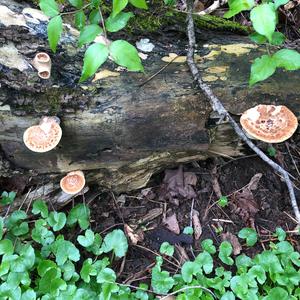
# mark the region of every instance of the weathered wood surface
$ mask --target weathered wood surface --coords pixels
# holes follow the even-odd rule
[[[62,41],[55,55],[50,52],[47,42],[46,29],[47,21],[39,19],[22,5],[9,0],[0,0],[1,9],[0,28],[0,82],[1,86],[0,105],[0,143],[1,149],[0,176],[11,176],[15,174],[30,174],[37,180],[51,175],[57,183],[64,172],[80,169],[87,173],[87,182],[100,184],[118,191],[130,190],[143,186],[154,172],[168,166],[199,159],[203,159],[216,153],[235,156],[240,153],[233,133],[225,127],[218,133],[214,130],[208,130],[206,125],[211,111],[204,96],[195,89],[185,62],[173,62],[167,69],[143,86],[138,86],[167,63],[161,59],[171,52],[181,53],[185,48],[185,41],[171,40],[162,36],[151,40],[156,46],[144,62],[145,73],[130,73],[116,70],[117,66],[110,62],[106,63],[102,68],[117,72],[118,76],[105,78],[97,81],[78,84],[81,68],[83,51],[76,48],[76,32],[66,26]],[[249,61],[266,50],[254,47],[245,37],[216,34],[209,35],[210,39],[200,36],[198,63],[204,79],[210,83],[215,93],[223,100],[225,105],[230,112],[237,114],[256,104],[263,103],[286,104],[299,115],[300,100],[299,72],[279,72],[269,80],[250,89],[247,83],[250,68]],[[40,154],[29,151],[22,142],[22,135],[26,128],[37,123],[42,115],[56,115],[60,117],[63,130],[63,137],[58,147],[51,152]],[[44,51],[50,54],[52,61],[52,74],[49,80],[39,79],[36,70],[29,64],[37,51]],[[3,5],[15,14],[3,19]]]

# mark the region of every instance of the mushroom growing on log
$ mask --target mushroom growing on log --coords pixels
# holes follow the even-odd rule
[[[121,71],[110,61],[104,64],[95,79],[79,84],[84,50],[77,48],[78,32],[66,24],[57,52],[53,55],[51,77],[46,81],[41,79],[30,64],[37,51],[50,52],[47,39],[47,18],[41,12],[29,8],[29,4],[16,2],[9,0],[0,0],[0,62],[1,72],[0,119],[2,124],[0,131],[1,163],[0,176],[12,176],[30,173],[33,183],[59,182],[61,174],[75,170],[83,170],[88,184],[99,184],[119,192],[133,190],[144,186],[152,174],[169,166],[201,159],[216,155],[237,156],[243,152],[234,133],[226,123],[215,126],[217,119],[210,115],[211,109],[204,95],[193,88],[193,80],[183,59],[174,62],[151,80],[146,82],[150,75],[155,73],[166,65],[166,60],[172,52],[183,53],[187,42],[184,34],[178,42],[181,29],[177,24],[181,24],[174,16],[170,17],[171,27],[165,26],[154,34],[144,32],[156,48],[147,54],[148,58],[143,61],[145,73],[137,73]],[[197,59],[204,80],[209,83],[216,95],[223,100],[225,107],[233,114],[237,115],[249,108],[260,103],[282,104],[288,100],[287,104],[293,111],[300,112],[298,72],[285,73],[280,71],[271,78],[250,89],[248,85],[250,63],[263,49],[249,42],[246,37],[202,30]],[[59,115],[64,133],[58,147],[49,152],[40,154],[29,152],[22,141],[23,132],[30,126],[36,124],[42,115]],[[138,38],[132,34],[130,42],[135,43]]]

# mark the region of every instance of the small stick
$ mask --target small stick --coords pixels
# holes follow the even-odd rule
[[[215,96],[211,88],[207,84],[202,81],[199,71],[195,63],[194,58],[194,50],[196,42],[195,37],[194,24],[192,16],[193,1],[189,0],[188,3],[187,32],[189,43],[188,51],[187,56],[187,63],[194,79],[197,83],[202,92],[206,95],[211,105],[213,110],[217,112],[220,115],[226,117],[238,136],[265,162],[270,166],[276,171],[281,174],[284,179],[287,186],[290,198],[291,205],[293,210],[299,227],[300,224],[300,213],[293,187],[293,185],[290,179],[287,171],[279,165],[273,161],[248,138],[242,130],[237,123],[228,112],[223,105],[219,98]]]

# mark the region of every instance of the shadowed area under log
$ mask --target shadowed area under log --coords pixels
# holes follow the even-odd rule
[[[41,175],[52,176],[57,183],[65,172],[80,169],[86,172],[88,183],[97,183],[118,191],[126,191],[144,186],[154,172],[179,163],[202,159],[216,154],[234,156],[241,154],[241,149],[235,136],[226,124],[212,129],[207,128],[211,110],[205,98],[193,85],[192,78],[184,61],[171,63],[166,69],[144,85],[140,86],[147,78],[165,66],[170,52],[183,53],[187,42],[183,36],[179,42],[175,33],[164,38],[163,34],[167,28],[155,39],[150,40],[156,47],[143,62],[146,73],[133,73],[120,70],[116,65],[109,61],[98,71],[109,70],[115,74],[105,71],[98,76],[105,78],[78,84],[84,51],[76,46],[77,32],[66,25],[61,43],[56,54],[51,53],[47,41],[46,29],[47,23],[36,11],[24,10],[25,7],[12,1],[0,0],[1,10],[5,7],[16,13],[6,20],[4,11],[0,23],[0,82],[1,86],[0,105],[0,144],[2,157],[0,161],[0,176],[10,176],[29,173],[37,183]],[[285,104],[299,116],[300,106],[298,99],[300,93],[299,72],[278,72],[270,79],[250,89],[248,85],[250,62],[256,57],[264,53],[265,49],[256,47],[245,37],[213,33],[206,34],[206,30],[201,36],[197,60],[204,80],[209,83],[231,113],[238,114],[252,106],[261,103]],[[58,147],[48,153],[34,153],[26,148],[22,140],[23,133],[29,126],[37,124],[42,115],[57,115],[61,120],[63,135]],[[51,56],[52,62],[51,78],[47,81],[39,78],[37,72],[30,64],[37,51],[47,52]],[[132,42],[139,39],[131,37]]]

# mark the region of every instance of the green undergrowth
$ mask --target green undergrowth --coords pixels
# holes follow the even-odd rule
[[[226,241],[217,246],[209,238],[201,242],[201,252],[196,255],[195,260],[185,262],[175,275],[165,270],[169,260],[173,261],[174,247],[165,242],[161,245],[160,254],[156,258],[156,265],[152,268],[150,280],[135,287],[122,284],[113,266],[116,261],[124,258],[128,250],[128,241],[122,229],[115,229],[103,236],[91,229],[89,208],[83,204],[78,204],[70,210],[68,214],[63,212],[49,211],[45,202],[39,200],[34,203],[29,215],[23,210],[15,211],[5,218],[0,218],[0,254],[1,258],[0,271],[0,299],[27,300],[35,299],[50,300],[87,299],[118,300],[135,299],[146,300],[150,299],[207,300],[220,299],[224,300],[241,299],[285,300],[290,299],[299,299],[300,295],[299,283],[300,279],[300,255],[286,239],[286,233],[279,227],[274,235],[276,243],[270,242],[268,249],[252,258],[242,254],[234,258],[232,245]],[[252,229],[246,228],[239,232],[238,237],[249,247],[253,246],[258,240],[256,232]],[[12,202],[15,194],[4,193],[1,199],[1,204],[6,205]],[[169,293],[174,298],[165,298]],[[74,232],[80,232],[76,237]]]

